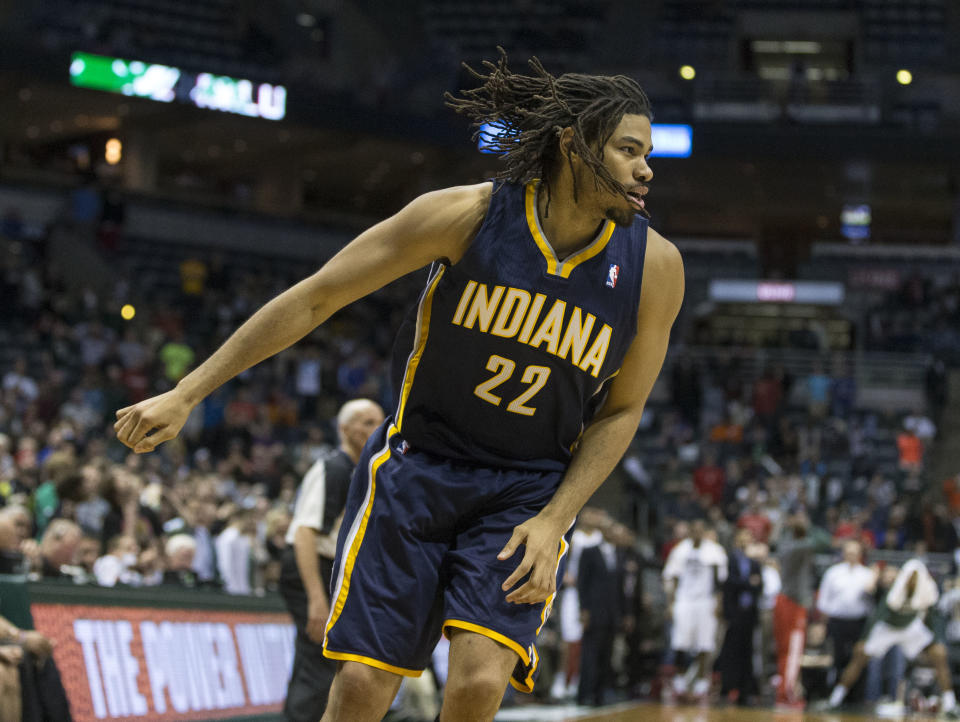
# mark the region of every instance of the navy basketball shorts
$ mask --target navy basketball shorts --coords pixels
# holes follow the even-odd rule
[[[561,472],[494,469],[455,462],[409,448],[389,418],[367,443],[353,477],[342,524],[331,584],[331,612],[324,642],[324,654],[331,659],[359,662],[405,676],[418,676],[427,665],[441,634],[456,628],[481,634],[504,645],[520,656],[510,682],[519,691],[532,692],[539,660],[534,641],[549,615],[555,594],[540,604],[510,604],[500,586],[524,558],[522,545],[510,560],[500,561],[496,557],[517,526],[537,514],[551,499],[560,482]],[[556,575],[559,589],[572,527],[558,545]]]

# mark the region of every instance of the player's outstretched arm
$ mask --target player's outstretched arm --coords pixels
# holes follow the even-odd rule
[[[443,257],[456,262],[464,253],[480,226],[489,203],[491,183],[433,191],[417,198],[397,214],[362,233],[315,273],[268,302],[240,327],[221,347],[171,391],[118,411],[115,429],[119,440],[138,453],[147,452],[178,434],[193,407],[216,388],[246,369],[286,348],[302,338],[339,309],[402,276]]]
[[[511,557],[521,543],[525,546],[523,561],[501,586],[505,592],[511,590],[505,599],[515,603],[540,603],[554,592],[557,549],[561,536],[569,529],[580,510],[616,466],[635,434],[648,396],[660,371],[666,354],[671,328],[680,308],[684,292],[684,278],[682,260],[676,247],[650,228],[647,248],[638,321],[638,332],[630,346],[619,374],[612,382],[606,402],[596,417],[585,430],[565,476],[552,500],[539,514],[515,528],[513,535],[498,557],[503,560]],[[529,580],[516,589],[512,588],[529,572]]]

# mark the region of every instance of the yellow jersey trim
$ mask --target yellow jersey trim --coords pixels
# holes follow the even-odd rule
[[[372,667],[408,677],[418,677],[422,675],[422,670],[415,670],[398,667],[376,659],[356,654],[340,652],[329,650],[325,646],[323,650],[323,655],[328,658],[336,660],[358,662]]]
[[[531,665],[530,653],[517,642],[489,628],[473,623],[455,619],[446,619],[442,626],[444,635],[449,637],[446,630],[452,627],[472,632],[484,636],[502,644],[518,654],[525,668],[529,668],[526,679],[521,683],[511,676],[509,681],[512,686],[519,691],[529,693],[533,692],[533,675],[538,665],[539,659],[534,645],[530,646],[530,651],[535,656]]]
[[[592,258],[604,250],[612,235],[616,225],[610,221],[606,221],[605,225],[595,240],[588,246],[582,250],[566,259],[561,265],[560,274],[562,278],[569,278],[571,273],[576,266]]]
[[[371,459],[368,472],[369,482],[366,503],[357,529],[348,545],[348,551],[339,580],[331,615],[325,629],[324,651],[326,655],[326,636],[333,627],[343,610],[350,586],[350,581],[357,557],[365,532],[374,501],[376,489],[376,473],[379,468],[391,455],[390,440],[392,435],[398,433],[396,426],[392,424],[386,435],[387,441],[380,453]]]
[[[429,284],[421,299],[418,311],[415,336],[416,342],[407,363],[404,375],[400,399],[397,412],[395,425],[398,431],[401,429],[407,400],[411,391],[417,367],[424,351],[429,331],[433,297],[438,284],[445,270],[445,265],[439,265],[439,270]]]
[[[525,188],[525,212],[528,228],[537,246],[546,260],[548,275],[558,275],[563,278],[569,278],[574,268],[603,251],[612,236],[616,226],[612,221],[606,220],[599,233],[589,245],[561,262],[543,232],[537,214],[537,199],[539,188],[539,181],[535,180],[527,184]]]
[[[530,658],[528,652],[517,642],[500,633],[486,627],[473,623],[455,619],[446,619],[443,624],[443,630],[446,637],[446,629],[452,627],[476,633],[489,638],[507,647],[519,655],[526,666],[530,663]]]
[[[546,239],[541,229],[537,215],[537,192],[539,185],[539,181],[533,181],[527,184],[525,191],[525,214],[529,230],[536,244],[546,260],[548,274],[557,276],[559,262],[552,247]]]

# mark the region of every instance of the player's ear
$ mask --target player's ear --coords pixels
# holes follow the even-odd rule
[[[577,153],[573,150],[574,130],[572,127],[568,126],[557,130],[558,140],[561,156],[565,158],[576,157]]]

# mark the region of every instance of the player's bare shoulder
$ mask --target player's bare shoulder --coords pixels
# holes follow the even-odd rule
[[[421,238],[443,250],[442,255],[454,263],[461,259],[482,225],[488,209],[492,192],[492,183],[486,182],[472,185],[456,186],[428,192],[419,197],[405,209],[409,221],[417,227]]]
[[[648,228],[641,301],[641,314],[645,307],[654,306],[657,312],[671,312],[674,317],[678,311],[684,295],[684,269],[681,255],[677,247],[652,228]]]

